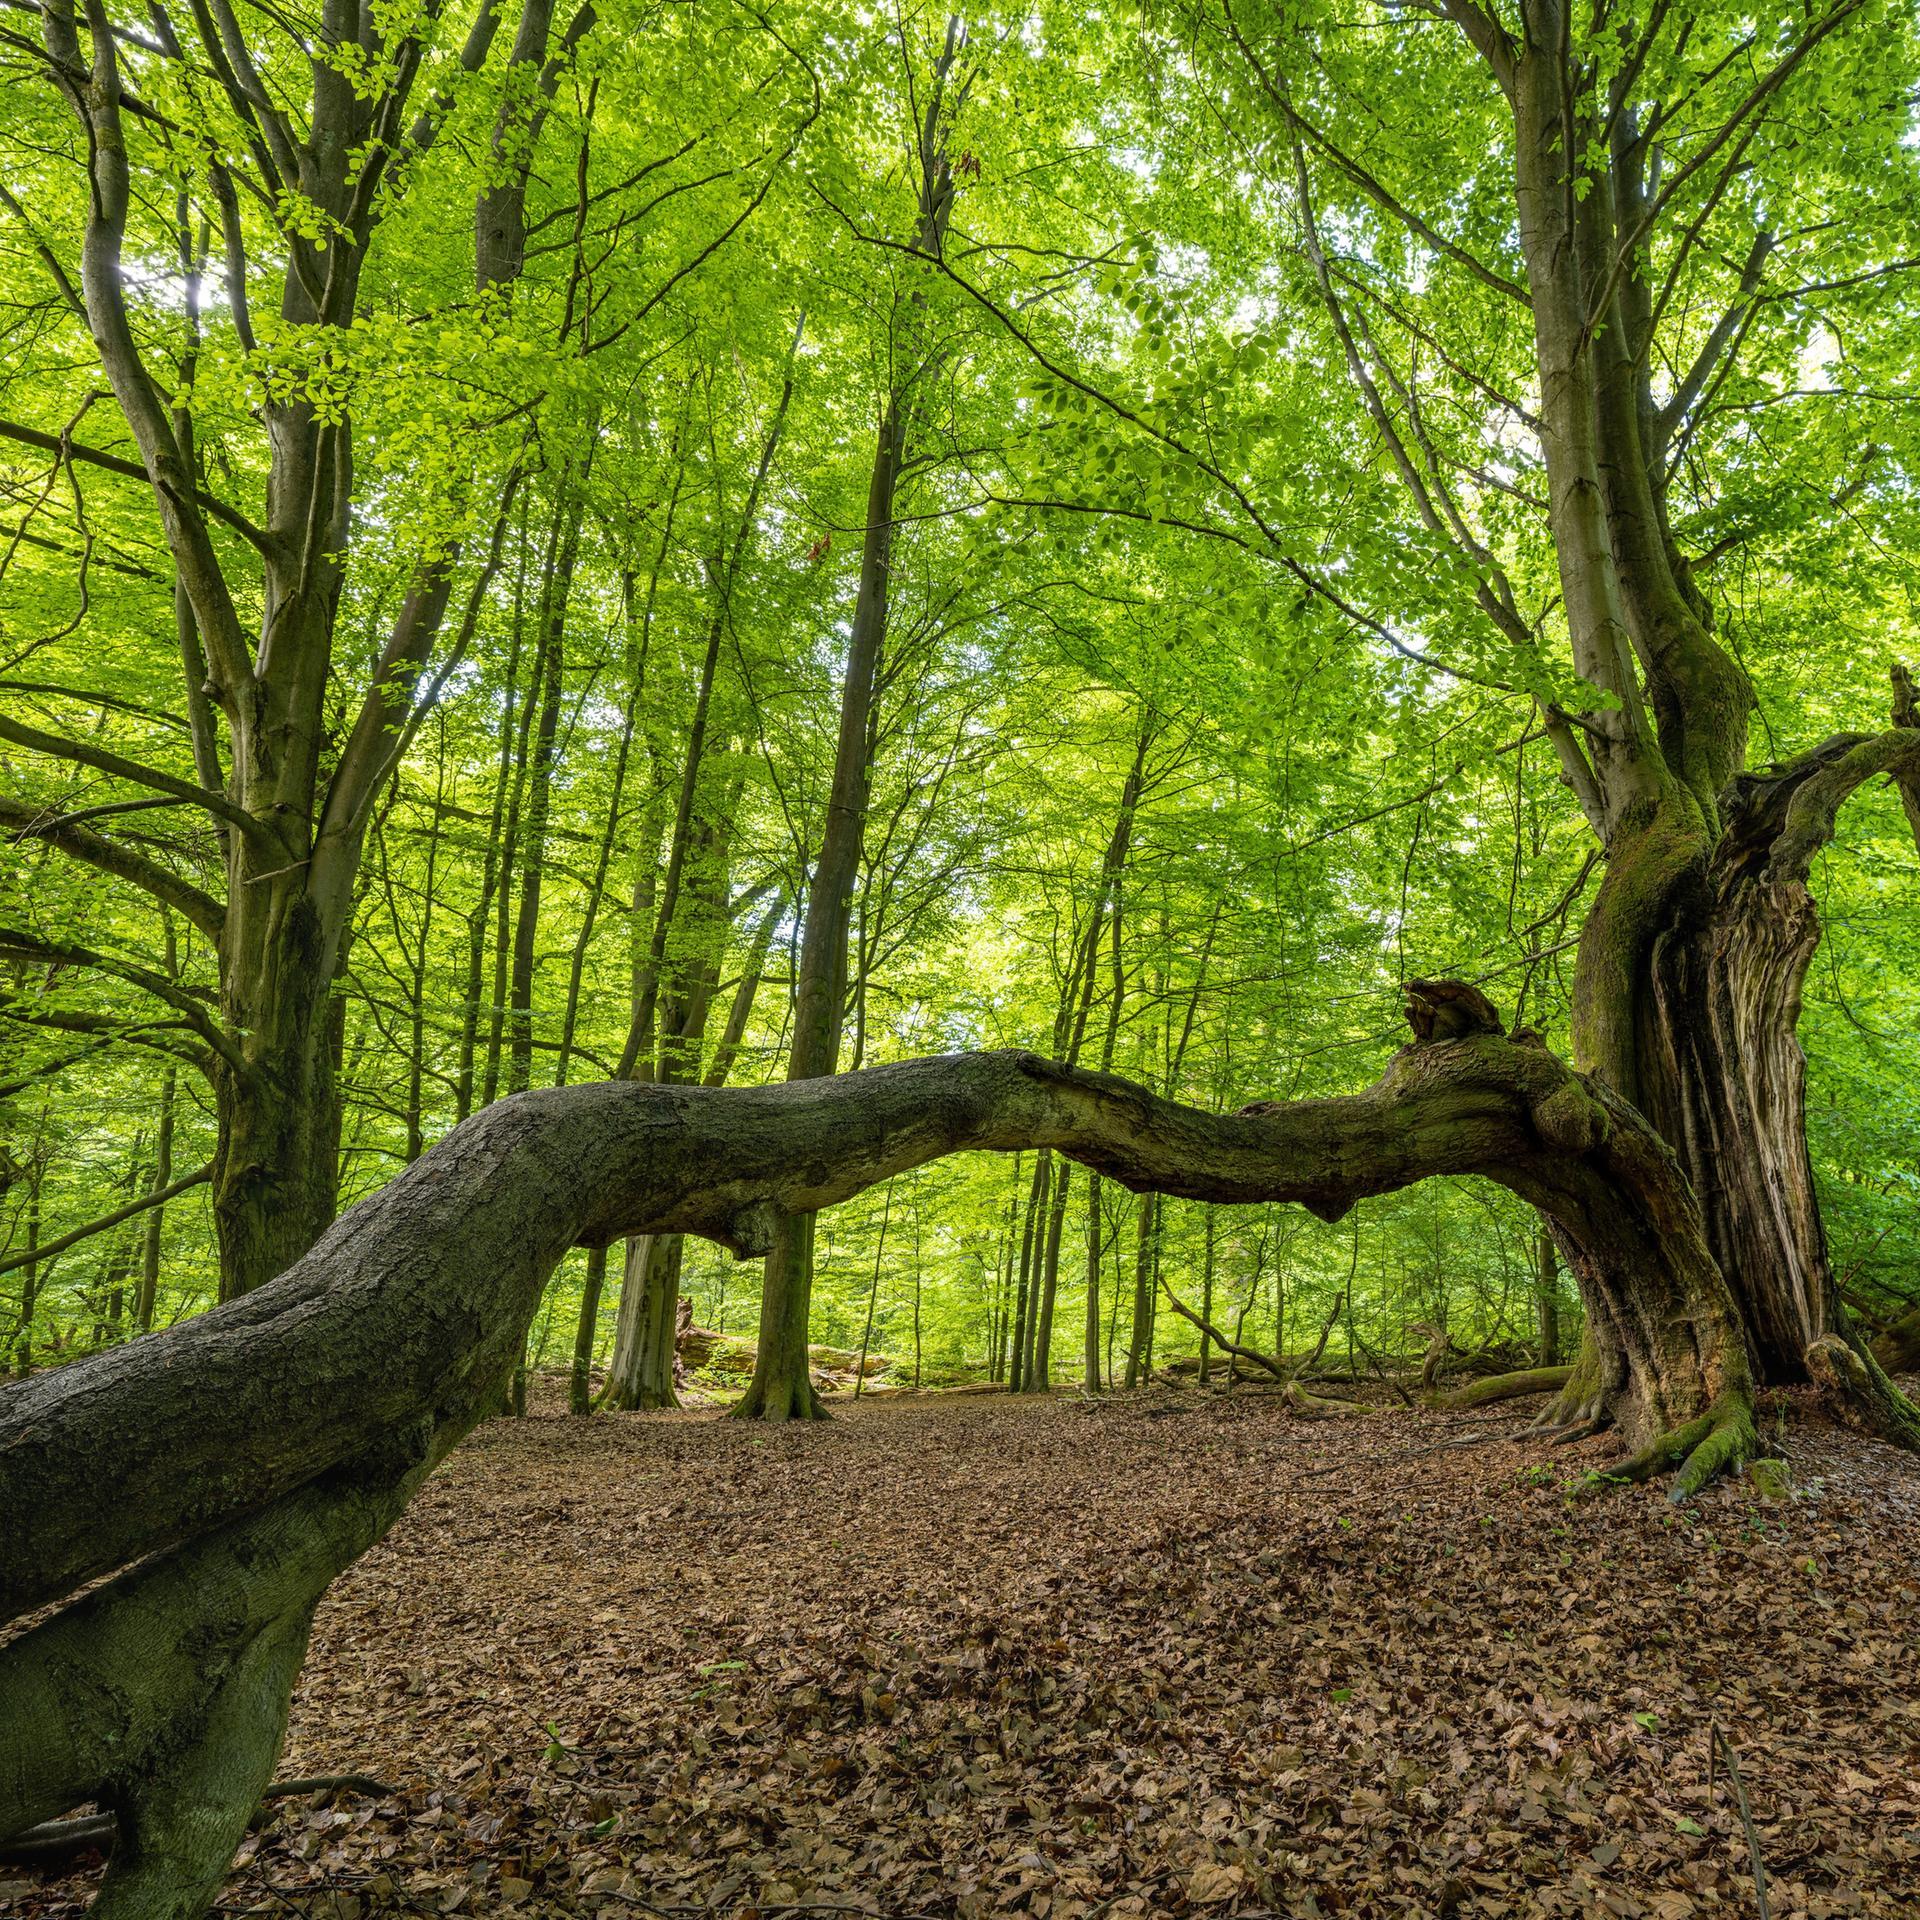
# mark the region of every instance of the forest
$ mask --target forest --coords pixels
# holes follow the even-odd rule
[[[1154,0],[945,9],[748,0],[7,0],[0,95],[0,1913],[127,1920],[410,1914],[1144,1920],[1160,1915],[1920,1915],[1920,1574],[1920,16],[1891,0],[1685,6],[1650,0]]]

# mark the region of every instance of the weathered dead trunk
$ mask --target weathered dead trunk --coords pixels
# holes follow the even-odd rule
[[[1821,935],[1807,879],[1809,861],[1830,835],[1839,805],[1869,774],[1920,764],[1920,733],[1906,747],[1897,732],[1880,736],[1839,736],[1771,774],[1739,776],[1721,797],[1722,830],[1710,851],[1694,859],[1636,846],[1619,861],[1628,903],[1618,906],[1613,873],[1583,934],[1581,980],[1590,997],[1579,1022],[1587,1053],[1669,1142],[1694,1188],[1708,1244],[1736,1302],[1754,1375],[1761,1382],[1817,1381],[1845,1395],[1864,1424],[1903,1445],[1920,1446],[1920,1413],[1892,1387],[1842,1305],[1828,1252],[1806,1132],[1805,1060],[1796,1035],[1805,976]],[[1606,1316],[1591,1317],[1587,1340],[1560,1412],[1591,1418],[1600,1384],[1619,1362]],[[1627,889],[1647,873],[1654,881],[1636,897]],[[1851,1355],[1835,1365],[1834,1343]]]
[[[1640,1001],[1643,1112],[1674,1146],[1695,1187],[1710,1245],[1742,1308],[1759,1377],[1787,1381],[1806,1378],[1805,1354],[1814,1341],[1842,1324],[1805,1135],[1805,1061],[1796,1037],[1802,983],[1820,934],[1812,901],[1803,886],[1774,887],[1758,874],[1722,874],[1686,903],[1651,955],[1649,988]]]

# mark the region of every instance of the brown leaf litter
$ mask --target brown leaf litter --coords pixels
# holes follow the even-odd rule
[[[1599,1453],[1553,1453],[1499,1425],[1382,1409],[1344,1422],[1296,1422],[1266,1398],[1155,1390],[1098,1402],[931,1396],[845,1406],[824,1426],[761,1430],[704,1413],[496,1421],[477,1433],[321,1607],[282,1772],[375,1774],[396,1791],[280,1804],[246,1845],[219,1911],[332,1920],[399,1914],[795,1919],[804,1914],[1126,1920],[1142,1916],[1755,1916],[1754,1842],[1777,1920],[1920,1916],[1920,1701],[1912,1682],[1920,1583],[1920,1471],[1898,1454],[1800,1415],[1787,1430],[1795,1497],[1766,1504],[1738,1485],[1677,1512],[1653,1489],[1572,1498],[1568,1485]],[[48,1920],[78,1912],[99,1862],[58,1880],[0,1867],[0,1911]],[[1719,1722],[1752,1811],[1751,1842],[1712,1739]]]

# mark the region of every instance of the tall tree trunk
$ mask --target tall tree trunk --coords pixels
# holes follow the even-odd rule
[[[1008,1377],[1009,1390],[1016,1394],[1025,1390],[1031,1369],[1031,1331],[1037,1308],[1038,1264],[1051,1179],[1052,1159],[1050,1151],[1044,1148],[1036,1156],[1021,1236],[1019,1265],[1014,1306],[1012,1342]]]
[[[41,1222],[41,1189],[44,1170],[44,1154],[36,1151],[31,1164],[24,1225],[27,1260],[22,1270],[19,1319],[12,1362],[15,1373],[23,1379],[31,1372],[33,1348],[33,1320],[38,1304],[40,1280],[40,1262],[32,1257],[39,1246]]]
[[[1215,1278],[1216,1218],[1211,1208],[1207,1214],[1204,1227],[1201,1342],[1198,1366],[1198,1380],[1203,1387],[1209,1383],[1213,1291]],[[1284,1347],[1276,1347],[1276,1352],[1284,1353]]]
[[[473,1110],[476,1060],[488,943],[487,932],[502,881],[499,860],[509,792],[514,776],[516,740],[520,732],[519,674],[524,650],[524,623],[519,610],[524,559],[516,568],[515,607],[506,679],[501,705],[490,816],[482,852],[482,872],[479,893],[468,917],[467,965],[461,1007],[461,1025],[456,1084],[456,1120],[465,1120]],[[524,557],[526,513],[523,494],[518,547]]]
[[[862,857],[870,793],[874,695],[889,614],[896,495],[909,427],[910,389],[939,357],[920,340],[924,310],[918,295],[895,311],[894,357],[906,367],[882,407],[868,489],[861,562],[841,693],[838,733],[822,840],[808,886],[792,1023],[787,1079],[798,1081],[835,1074],[838,1066],[847,985],[849,932]],[[807,1356],[814,1241],[812,1218],[792,1218],[779,1223],[763,1270],[761,1323],[753,1378],[735,1413],[742,1418],[820,1418],[825,1411],[812,1385]],[[940,258],[954,195],[947,147],[947,83],[963,42],[959,17],[952,16],[919,131],[919,200],[914,250],[932,259]]]
[[[513,740],[507,782],[507,796],[499,837],[499,876],[494,898],[490,977],[481,1105],[490,1105],[499,1096],[508,1007],[514,895],[522,815],[530,769],[535,715],[542,710],[548,652],[545,632],[538,633],[534,647],[532,669]],[[513,618],[517,650],[524,622],[525,552],[516,571]]]
[[[1126,1363],[1125,1384],[1129,1389],[1145,1384],[1151,1376],[1153,1344],[1155,1239],[1157,1219],[1157,1197],[1147,1193],[1140,1198],[1137,1222],[1132,1328]]]
[[[903,421],[896,403],[890,403],[883,416],[868,495],[866,538],[841,698],[839,731],[824,834],[808,890],[787,1077],[799,1081],[835,1073],[842,1027],[852,893],[861,857],[870,781],[867,757],[870,711],[887,618],[895,485]],[[783,1221],[766,1259],[762,1284],[762,1317],[753,1378],[735,1412],[742,1418],[821,1418],[824,1410],[812,1385],[807,1352],[814,1242],[811,1218]]]
[[[576,1416],[586,1416],[591,1410],[591,1367],[596,1346],[600,1309],[604,1292],[607,1252],[605,1246],[590,1249],[584,1280],[569,1379],[569,1412]]]
[[[862,1393],[875,1319],[885,1245],[890,1217],[893,1182],[890,1178],[885,1191],[882,1218],[876,1245],[874,1267],[857,1366],[855,1372],[854,1397],[858,1398]]]
[[[1072,1166],[1062,1161],[1049,1205],[1039,1310],[1035,1318],[1035,1333],[1032,1364],[1028,1385],[1029,1391],[1048,1392],[1051,1388],[1051,1350],[1061,1250]]]
[[[155,1316],[164,1226],[165,1204],[150,1206],[143,1222],[140,1269],[135,1294],[132,1317],[137,1333],[151,1332]],[[163,1065],[156,1121],[154,1165],[150,1193],[162,1193],[171,1183],[176,1094],[176,1067],[171,1060]]]
[[[533,985],[538,956],[539,926],[559,717],[564,689],[566,616],[584,506],[577,487],[570,484],[566,498],[556,506],[556,532],[549,549],[542,613],[542,696],[537,737],[531,766],[520,896],[512,950],[508,1092],[524,1091],[530,1084],[533,1043]]]

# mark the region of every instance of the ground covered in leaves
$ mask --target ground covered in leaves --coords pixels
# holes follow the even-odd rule
[[[1880,1446],[1809,1422],[1786,1425],[1796,1494],[1767,1506],[1728,1488],[1679,1513],[1646,1489],[1569,1498],[1578,1460],[1505,1437],[1519,1426],[1394,1411],[1304,1423],[1258,1395],[1203,1397],[1188,1388],[1087,1402],[963,1396],[866,1401],[817,1429],[758,1430],[703,1413],[493,1422],[474,1437],[321,1608],[282,1773],[372,1772],[394,1791],[280,1803],[222,1894],[223,1911],[349,1920],[386,1912],[587,1916],[844,1914],[1102,1920],[1144,1915],[1753,1916],[1757,1846],[1775,1916],[1920,1916],[1920,1472]],[[27,1882],[0,1868],[20,1912],[73,1912],[89,1876]],[[1742,1821],[1716,1722],[1752,1812]]]

